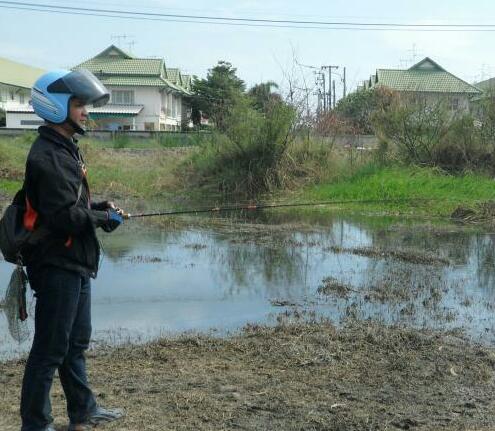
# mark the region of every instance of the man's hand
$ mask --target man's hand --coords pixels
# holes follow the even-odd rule
[[[111,208],[107,210],[107,221],[103,226],[102,224],[102,229],[106,231],[107,232],[111,232],[113,231],[123,223],[123,219],[122,215],[115,210],[116,209],[111,209]]]
[[[123,219],[127,219],[129,218],[129,214],[125,213],[126,212],[122,209],[116,206],[114,202],[110,201],[107,202],[108,206],[108,209],[114,210],[116,212],[120,215],[121,215]]]
[[[91,204],[91,209],[95,210],[104,211],[112,210],[116,212],[122,216],[122,218],[126,219],[130,218],[130,215],[120,208],[112,201],[102,201],[100,202]]]

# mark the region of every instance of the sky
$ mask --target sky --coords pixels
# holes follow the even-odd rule
[[[253,27],[205,24],[194,22],[149,21],[52,13],[2,8],[1,6],[14,6],[0,1],[0,56],[44,69],[68,68],[96,55],[112,43],[139,57],[159,57],[165,59],[167,66],[180,68],[183,72],[203,77],[220,60],[230,61],[248,86],[267,80],[276,81],[285,92],[289,80],[300,87],[313,88],[315,79],[314,70],[306,66],[338,65],[339,69],[335,71],[337,94],[342,92],[341,79],[342,69],[346,68],[348,90],[352,90],[361,81],[369,77],[378,68],[406,68],[427,56],[455,75],[471,83],[495,76],[494,31],[473,32],[360,31],[352,30]],[[82,2],[74,0],[23,0],[31,3],[140,12],[283,20],[372,22],[414,24],[495,24],[495,2],[488,0],[421,0],[409,1],[385,0],[363,1],[341,0],[239,0],[235,1],[163,0],[86,0]]]

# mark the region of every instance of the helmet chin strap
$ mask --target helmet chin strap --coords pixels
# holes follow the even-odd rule
[[[81,135],[84,135],[86,131],[77,123],[69,117],[67,120],[68,124],[70,124],[73,128],[75,132]]]

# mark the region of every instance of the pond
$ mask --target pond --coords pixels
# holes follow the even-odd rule
[[[392,218],[330,214],[298,215],[273,211],[230,218],[194,217],[172,225],[149,220],[143,221],[131,220],[112,234],[100,234],[104,255],[97,279],[93,281],[93,340],[96,345],[146,341],[160,336],[190,331],[206,331],[221,335],[250,323],[272,323],[282,316],[325,316],[338,323],[350,318],[371,319],[420,327],[448,329],[460,328],[474,340],[489,343],[495,342],[493,311],[495,301],[495,235],[482,229],[468,229],[450,224],[435,224]],[[34,298],[28,291],[30,317],[22,330],[30,336],[21,342],[14,341],[9,333],[7,313],[0,309],[0,359],[17,357],[29,350],[33,328]],[[4,296],[13,266],[0,260],[0,299]]]

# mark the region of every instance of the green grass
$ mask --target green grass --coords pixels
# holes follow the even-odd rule
[[[144,198],[168,195],[182,189],[175,174],[176,165],[183,156],[178,152],[166,148],[149,146],[150,151],[122,151],[110,148],[103,148],[100,141],[88,139],[81,139],[80,146],[85,157],[89,172],[89,180],[93,194],[107,196],[111,198],[125,197]],[[0,193],[6,195],[13,195],[21,186],[24,173],[26,157],[35,135],[30,135],[10,138],[0,137]]]
[[[330,183],[308,186],[299,195],[301,200],[323,201],[332,200],[388,200],[392,199],[403,200],[411,199],[410,202],[397,203],[355,204],[347,206],[350,208],[363,207],[373,211],[379,210],[388,213],[448,216],[459,206],[473,206],[482,201],[495,200],[495,180],[479,174],[468,174],[461,176],[454,176],[445,174],[435,169],[412,167],[397,167],[381,168],[370,164],[361,168],[355,173],[349,176]],[[419,201],[425,198],[429,201]]]
[[[399,166],[381,167],[366,160],[352,172],[345,158],[334,157],[330,162],[321,162],[321,172],[314,176],[313,181],[320,181],[315,185],[306,185],[297,191],[283,190],[277,192],[275,198],[288,202],[362,200],[412,200],[407,202],[365,204],[358,203],[319,207],[317,211],[347,210],[385,215],[448,216],[459,206],[475,207],[477,203],[495,200],[495,181],[489,177],[474,173],[461,176],[448,175],[437,169]],[[89,169],[89,180],[93,194],[113,198],[130,198],[149,199],[162,196],[179,195],[193,199],[199,192],[203,201],[210,197],[208,183],[198,187],[188,187],[180,170],[186,157],[182,152],[160,147],[153,148],[150,142],[150,151],[128,151],[102,147],[100,141],[83,139],[80,144]],[[27,135],[13,138],[0,137],[0,194],[12,196],[21,186],[26,157],[34,135]],[[315,208],[297,210],[314,212]],[[306,175],[307,183],[312,179]],[[413,201],[425,199],[429,201]]]
[[[152,138],[144,138],[132,137],[132,135],[122,135],[118,136],[114,139],[99,139],[91,138],[89,139],[96,148],[108,148],[121,149],[125,148],[130,149],[150,149],[171,148],[197,146],[199,145],[210,136],[208,133],[198,133],[194,132],[184,133],[176,133],[170,132],[157,135]]]
[[[22,186],[22,181],[8,180],[4,179],[0,179],[0,198],[2,194],[3,194],[11,196],[15,195],[15,194]]]

